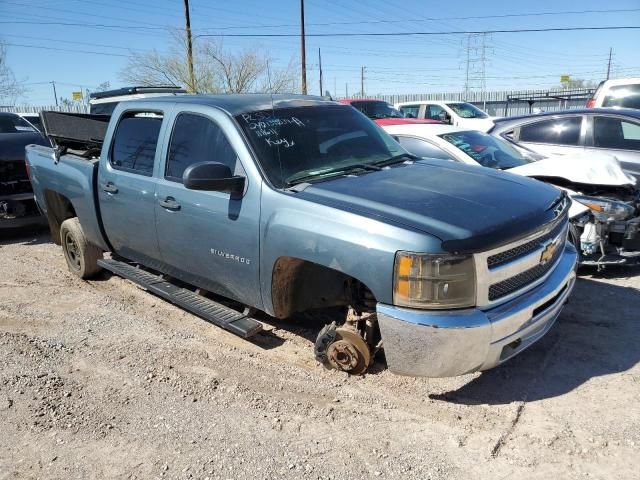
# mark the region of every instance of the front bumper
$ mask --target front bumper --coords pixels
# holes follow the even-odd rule
[[[574,286],[577,255],[575,248],[567,242],[562,257],[554,269],[542,284],[510,301],[488,310],[470,309],[451,311],[430,311],[401,308],[385,304],[378,304],[377,313],[387,362],[389,370],[397,374],[415,376],[438,377],[454,376],[495,367],[524,350],[545,335],[555,322]]]

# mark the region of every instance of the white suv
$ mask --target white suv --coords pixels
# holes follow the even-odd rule
[[[489,115],[472,104],[460,101],[417,101],[413,102],[404,102],[395,104],[395,106],[405,117],[423,119],[431,119],[438,120],[451,125],[483,131],[486,131],[493,127],[493,121]]]
[[[627,108],[640,109],[640,78],[628,78],[624,79],[607,80],[600,83],[592,98],[587,101],[587,108],[602,107],[622,107]]]

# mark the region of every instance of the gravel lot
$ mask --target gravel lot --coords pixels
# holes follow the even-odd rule
[[[95,281],[83,282],[68,273],[61,251],[45,233],[27,233],[0,241],[0,478],[142,478],[308,478],[531,479],[638,478],[640,470],[640,269],[611,271],[603,275],[583,274],[568,306],[551,332],[531,349],[501,367],[485,373],[446,379],[417,379],[394,376],[377,363],[372,373],[360,378],[324,370],[313,361],[311,345],[319,324],[268,321],[266,332],[250,344],[147,293],[124,280],[105,274]]]

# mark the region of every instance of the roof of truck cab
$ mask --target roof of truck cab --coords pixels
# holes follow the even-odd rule
[[[250,112],[274,109],[327,105],[340,105],[339,103],[317,96],[310,96],[290,94],[242,94],[214,95],[196,94],[194,95],[187,95],[164,97],[156,97],[129,101],[121,103],[168,103],[198,105],[216,107],[226,111],[233,116]]]

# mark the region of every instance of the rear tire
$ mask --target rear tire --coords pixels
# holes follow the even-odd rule
[[[102,257],[103,252],[97,247],[91,244],[87,241],[79,221],[77,217],[66,219],[60,226],[60,239],[65,258],[70,271],[79,278],[86,279],[90,278],[101,270],[97,263]]]

